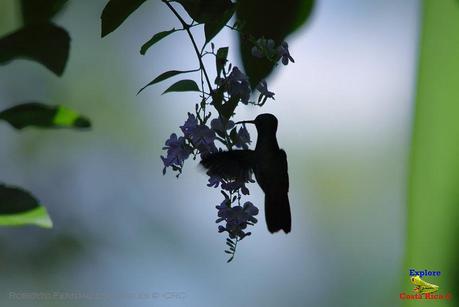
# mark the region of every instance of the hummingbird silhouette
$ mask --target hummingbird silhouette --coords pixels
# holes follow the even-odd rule
[[[282,230],[286,233],[291,232],[291,215],[288,195],[289,185],[287,157],[285,151],[279,148],[276,136],[278,121],[274,115],[266,113],[258,115],[253,121],[244,121],[235,123],[255,124],[258,135],[255,150],[242,150],[222,151],[210,154],[204,157],[201,162],[202,166],[207,169],[207,174],[211,176],[218,176],[225,179],[231,179],[245,182],[249,180],[253,172],[257,182],[265,194],[265,216],[268,230],[272,233]]]

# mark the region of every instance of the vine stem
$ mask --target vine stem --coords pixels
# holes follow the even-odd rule
[[[228,261],[232,261],[234,258],[236,253],[237,245],[239,241],[239,240],[236,236],[235,241],[234,248],[231,259]]]
[[[189,36],[194,48],[196,54],[198,58],[201,69],[203,72],[210,92],[212,92],[212,86],[203,62],[201,56],[201,54],[197,46],[196,42],[192,33],[190,30],[190,25],[185,22],[185,21],[180,15],[174,7],[170,4],[168,0],[162,0],[168,7],[178,19]]]
[[[162,2],[164,2],[177,18],[180,22],[183,28],[187,33],[191,41],[197,57],[198,57],[199,63],[201,70],[201,71],[204,75],[210,93],[213,93],[213,91],[211,83],[203,62],[202,59],[202,52],[200,52],[193,35],[190,29],[191,26],[185,22],[185,21],[180,15],[177,11],[170,3],[168,0],[162,0]],[[231,143],[226,131],[225,132],[225,138],[227,143],[225,144],[228,150],[231,151],[232,149]]]

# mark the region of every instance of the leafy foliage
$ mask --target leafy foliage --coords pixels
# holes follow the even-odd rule
[[[21,0],[22,13],[25,26],[15,32],[0,38],[0,64],[6,64],[16,59],[23,58],[29,59],[40,63],[59,76],[63,74],[69,56],[70,38],[66,30],[53,24],[50,20],[65,6],[67,0],[44,0],[40,1],[28,0]],[[63,127],[82,128],[90,127],[89,120],[70,109],[63,106],[49,106],[39,103],[25,103],[0,112],[0,120],[4,120],[17,129],[21,129],[30,126],[49,128]],[[52,227],[52,222],[46,211],[30,193],[16,187],[11,187],[0,184],[0,226],[20,226],[30,224],[48,228]]]
[[[138,94],[144,90],[147,87],[165,80],[172,77],[180,74],[198,71],[199,70],[192,70],[182,71],[176,70],[173,70],[165,72],[158,76],[149,83],[140,89],[137,94]]]
[[[61,127],[74,128],[88,128],[91,126],[90,121],[73,110],[63,106],[50,106],[34,102],[21,104],[0,112],[0,120],[4,120],[11,124],[15,129],[22,129],[26,127],[32,126],[44,128],[57,128]]]
[[[69,56],[70,38],[67,32],[63,29],[51,23],[40,24],[27,26],[0,39],[0,64],[6,64],[13,60],[20,58],[26,58],[40,63],[59,76],[63,74]]]

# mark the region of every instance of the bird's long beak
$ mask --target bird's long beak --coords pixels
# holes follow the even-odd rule
[[[237,124],[255,124],[255,121],[253,120],[251,121],[241,121],[234,123]]]

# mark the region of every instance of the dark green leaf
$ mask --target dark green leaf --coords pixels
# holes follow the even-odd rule
[[[231,18],[234,13],[236,5],[229,0],[176,0],[182,5],[193,20],[199,23],[204,23],[206,40],[207,43],[219,32]]]
[[[228,254],[233,254],[233,252],[228,250],[223,251]]]
[[[225,11],[233,5],[230,0],[176,0],[176,2],[180,3],[184,8],[190,17],[195,21],[199,23],[205,23],[210,21],[214,21],[220,17]]]
[[[261,80],[265,79],[272,71],[276,64],[266,59],[260,59],[252,56],[251,51],[253,46],[248,40],[248,36],[256,39],[264,37],[267,39],[273,39],[278,45],[290,34],[296,30],[306,22],[312,11],[314,4],[314,0],[292,0],[274,1],[256,0],[244,1],[240,0],[236,12],[238,20],[243,26],[242,33],[240,36],[240,48],[244,69],[250,80],[252,88],[255,88]],[[296,51],[292,50],[293,58]]]
[[[228,238],[226,240],[227,244],[231,245],[229,246],[234,246],[235,242],[234,244],[234,241]]]
[[[196,71],[198,70],[190,70],[184,71],[172,70],[163,73],[157,77],[149,83],[143,87],[138,91],[137,95],[141,92],[147,87],[154,84],[158,83],[179,74],[187,73]]]
[[[166,31],[164,31],[157,33],[148,41],[141,47],[140,53],[143,55],[145,54],[150,47],[162,39],[173,33],[177,31],[174,27],[173,29]]]
[[[228,51],[228,47],[218,48],[216,55],[216,64],[217,76],[220,76],[221,72],[223,69],[227,61]]]
[[[177,92],[196,91],[200,91],[199,87],[198,86],[195,81],[186,79],[188,80],[182,80],[177,82],[172,85],[167,89],[162,93],[164,94],[170,92]]]
[[[28,192],[17,187],[13,187],[0,184],[0,226],[19,226],[29,224],[33,224],[39,226],[48,228],[52,227],[52,223],[44,207],[40,206],[38,200]]]
[[[63,8],[68,1],[66,0],[21,0],[21,10],[24,24],[26,25],[46,22],[50,20]]]
[[[29,193],[19,188],[7,186],[1,183],[0,184],[0,215],[9,214],[13,214],[28,211],[37,208],[39,204],[37,199]]]
[[[232,4],[228,6],[228,7],[224,12],[222,16],[213,21],[206,22],[204,27],[206,40],[206,43],[210,42],[221,30],[228,22],[234,14],[236,8],[234,4]]]
[[[87,119],[71,109],[63,106],[50,106],[39,103],[32,102],[19,105],[0,112],[0,120],[4,120],[11,124],[15,129],[22,129],[29,126],[32,126],[44,128],[56,128],[60,127],[77,128],[89,128],[91,125],[88,119]]]
[[[27,26],[15,32],[0,39],[0,64],[5,64],[15,59],[22,58],[30,59],[40,63],[59,76],[63,73],[69,54],[70,38],[68,34],[65,30],[50,23]]]
[[[101,36],[103,37],[110,33],[120,26],[129,15],[136,10],[139,6],[143,4],[146,0],[110,0],[105,7],[102,13],[101,17],[102,25]]]
[[[234,258],[234,256],[233,256],[227,260],[227,263],[231,262]]]

